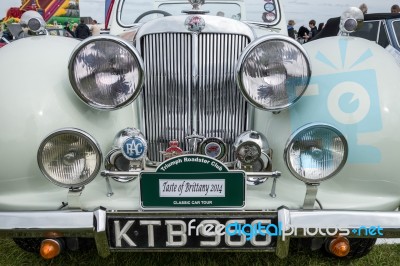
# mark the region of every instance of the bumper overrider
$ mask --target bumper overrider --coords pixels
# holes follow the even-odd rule
[[[18,212],[0,212],[0,236],[10,238],[39,238],[50,239],[74,237],[94,238],[99,255],[106,258],[112,251],[141,251],[145,250],[164,251],[179,251],[202,250],[206,251],[241,250],[251,250],[275,252],[280,258],[287,257],[289,250],[289,243],[291,238],[332,238],[343,236],[349,238],[400,238],[400,212],[366,211],[320,210],[290,210],[284,207],[272,212],[255,211],[235,212],[210,212],[206,213],[186,212],[140,212],[136,211],[128,212],[108,211],[101,207],[93,211],[40,211]],[[223,233],[218,237],[218,229]],[[160,236],[163,230],[167,235]]]

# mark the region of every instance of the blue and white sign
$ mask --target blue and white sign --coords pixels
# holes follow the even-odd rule
[[[364,144],[361,137],[367,133],[372,133],[381,131],[383,127],[382,122],[377,77],[376,70],[370,67],[368,62],[373,59],[374,52],[370,49],[360,49],[355,40],[347,38],[341,38],[337,43],[330,47],[329,51],[322,46],[317,51],[314,56],[314,64],[321,68],[330,69],[324,74],[315,75],[311,78],[309,87],[301,100],[302,104],[296,109],[290,110],[292,130],[298,129],[304,124],[300,115],[312,121],[323,121],[335,127],[340,131],[346,133],[346,137],[349,147],[349,152],[348,163],[379,163],[381,160],[381,154],[379,149],[369,144]]]
[[[137,136],[133,137],[130,137],[125,140],[122,145],[122,152],[123,156],[129,160],[139,160],[146,156],[147,149],[147,145],[146,141],[142,138]]]

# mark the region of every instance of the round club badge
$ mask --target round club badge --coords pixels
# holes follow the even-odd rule
[[[200,144],[199,149],[199,153],[216,159],[218,160],[222,160],[226,155],[227,151],[226,145],[221,139],[213,137],[209,138],[207,138]]]
[[[190,16],[185,20],[185,24],[186,28],[190,31],[197,32],[201,32],[205,27],[205,23],[204,19],[200,16],[196,16],[198,15],[194,16]]]
[[[123,156],[129,160],[139,160],[145,157],[146,156],[147,148],[147,144],[145,140],[142,137],[138,136],[133,136],[135,137],[130,137],[125,140],[122,145],[121,149]]]

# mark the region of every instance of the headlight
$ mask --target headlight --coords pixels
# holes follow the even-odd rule
[[[43,140],[39,148],[37,156],[39,167],[43,174],[52,182],[60,186],[70,188],[77,188],[89,183],[95,178],[100,168],[102,156],[99,146],[91,136],[85,132],[77,129],[69,128],[65,128],[52,133]]]
[[[311,72],[309,60],[304,49],[296,41],[286,36],[270,35],[258,39],[249,44],[243,52],[238,62],[237,70],[238,74],[237,79],[238,85],[244,96],[255,107],[270,111],[275,111],[287,108],[299,99],[307,87],[311,76]]]
[[[95,108],[100,109],[114,110],[125,106],[133,101],[139,95],[144,80],[143,63],[136,49],[126,41],[112,36],[97,36],[82,41],[74,51],[69,62],[69,78],[72,86],[78,96],[87,104]]]
[[[331,178],[342,169],[346,162],[348,154],[348,146],[345,137],[336,129],[329,125],[323,124],[310,124],[301,128],[292,135],[288,141],[284,153],[286,164],[293,175],[299,179],[307,183],[316,183]]]

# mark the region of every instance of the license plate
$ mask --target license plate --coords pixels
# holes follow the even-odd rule
[[[109,214],[107,218],[109,243],[111,249],[131,251],[148,250],[189,250],[194,249],[199,250],[219,249],[242,250],[253,250],[274,251],[276,246],[276,236],[266,233],[271,231],[277,230],[277,217],[276,213],[255,213],[243,214],[234,213],[226,214],[215,213],[201,214],[190,213],[182,214],[154,214],[150,215],[140,214]],[[273,226],[274,230],[269,227]],[[230,230],[228,234],[226,230]]]
[[[142,172],[140,176],[140,180],[141,202],[142,208],[151,208],[155,209],[170,208],[207,208],[211,209],[226,208],[239,209],[244,207],[245,203],[245,174],[241,171],[229,171],[231,172],[213,173],[172,173]]]

